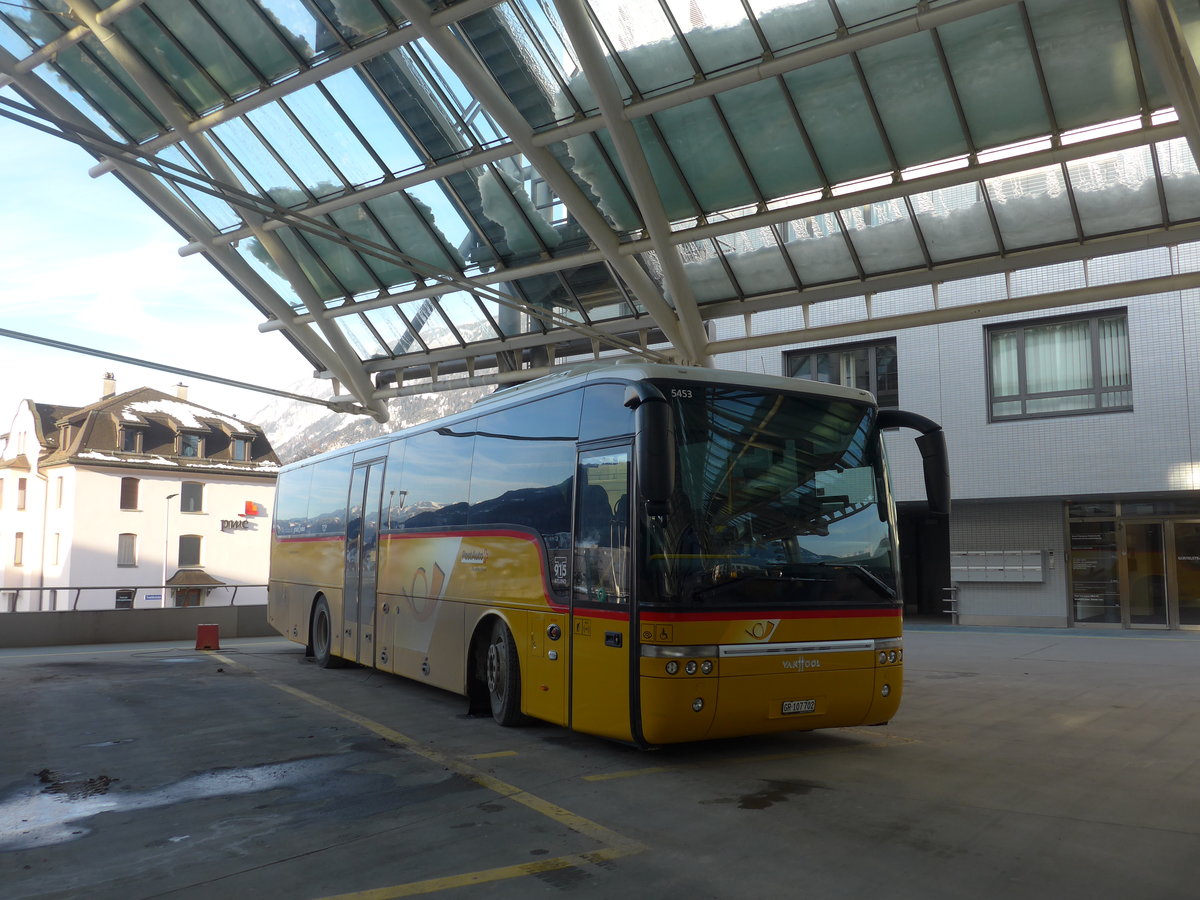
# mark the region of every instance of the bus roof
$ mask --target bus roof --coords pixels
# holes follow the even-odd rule
[[[874,405],[875,398],[865,390],[798,378],[697,367],[649,363],[633,360],[616,360],[583,363],[566,367],[551,374],[517,385],[500,389],[480,399],[467,410],[417,424],[396,432],[299,460],[284,467],[288,469],[301,467],[326,458],[357,451],[394,440],[398,434],[411,434],[468,420],[489,412],[590,383],[608,381],[676,380],[757,388],[765,390],[807,394]]]

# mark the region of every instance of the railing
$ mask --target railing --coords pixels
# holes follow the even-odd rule
[[[57,599],[57,592],[73,593],[70,605],[64,609],[77,610],[80,599],[84,592],[108,592],[106,597],[119,609],[132,609],[175,608],[174,603],[169,606],[166,602],[169,591],[196,588],[208,592],[203,596],[206,602],[215,591],[231,591],[228,604],[206,603],[196,604],[202,606],[235,605],[239,590],[261,589],[265,592],[262,600],[242,605],[265,605],[266,584],[226,584],[217,587],[168,585],[132,586],[128,584],[75,586],[71,585],[29,586],[0,586],[0,612],[37,611],[53,611],[62,609],[56,599],[52,607],[43,610],[44,594],[52,592]],[[17,610],[18,602],[22,594],[34,594],[38,596],[37,609]],[[129,597],[120,597],[120,593],[129,593]],[[144,601],[142,605],[138,605],[139,596]],[[104,606],[99,608],[110,609],[115,606]]]

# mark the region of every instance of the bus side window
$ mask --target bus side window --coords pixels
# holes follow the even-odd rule
[[[583,442],[630,434],[634,432],[634,417],[632,411],[623,405],[627,384],[602,383],[588,386],[584,393],[583,407],[579,429],[579,440]]]

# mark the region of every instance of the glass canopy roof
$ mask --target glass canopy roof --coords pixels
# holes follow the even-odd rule
[[[1199,80],[1187,38],[1200,30],[1200,5],[1167,0],[510,0],[23,0],[0,9],[0,113],[82,144],[98,159],[93,175],[114,172],[180,230],[188,252],[204,253],[319,370],[348,388],[348,407],[385,418],[387,396],[520,378],[570,359],[612,353],[703,364],[735,350],[899,327],[1037,307],[1038,288],[1007,276],[965,302],[953,288],[979,278],[1200,239]],[[1178,272],[1153,286],[1195,286],[1195,273]],[[777,326],[784,309],[799,309],[803,328]],[[900,291],[925,286],[917,303],[893,302]],[[1042,288],[1045,307],[1062,304],[1065,293]],[[1126,297],[1147,285],[1108,284]]]

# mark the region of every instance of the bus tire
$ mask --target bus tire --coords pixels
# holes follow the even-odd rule
[[[326,599],[322,596],[317,599],[313,614],[311,628],[311,645],[316,663],[322,668],[335,668],[340,666],[341,660],[332,654],[332,637],[333,631],[332,618]]]
[[[492,716],[501,726],[510,727],[521,722],[520,703],[520,671],[516,645],[511,633],[503,621],[497,618],[493,623],[485,657],[485,676]]]

